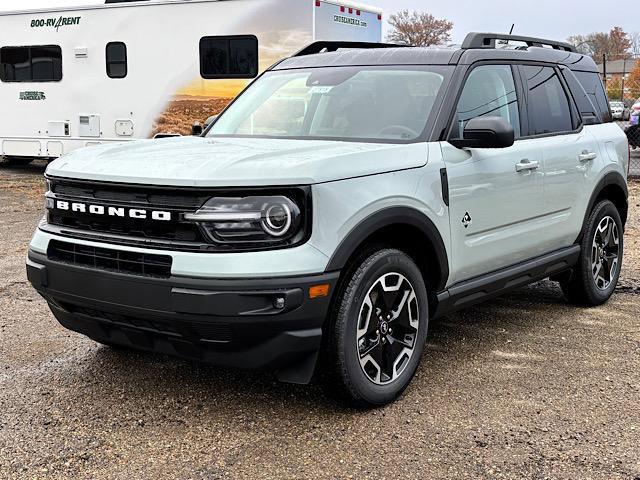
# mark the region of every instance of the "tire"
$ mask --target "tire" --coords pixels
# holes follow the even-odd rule
[[[398,250],[382,249],[365,255],[348,271],[338,294],[329,324],[328,339],[324,353],[325,365],[331,373],[324,383],[330,392],[353,407],[364,408],[383,406],[397,399],[405,390],[415,375],[426,341],[428,326],[428,301],[426,287],[420,270],[408,255]]]
[[[570,303],[583,306],[598,306],[607,302],[613,294],[618,283],[623,257],[624,246],[623,227],[620,215],[614,204],[607,199],[598,203],[594,208],[589,218],[584,236],[581,242],[581,253],[577,264],[571,274],[566,276],[560,283],[563,293]],[[603,231],[606,225],[607,230]],[[600,247],[605,244],[604,248]]]

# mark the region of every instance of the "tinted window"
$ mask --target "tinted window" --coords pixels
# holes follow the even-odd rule
[[[0,79],[4,82],[47,82],[60,81],[62,78],[62,53],[60,47],[56,46],[27,46],[25,47],[4,47],[0,49]]]
[[[456,110],[456,117],[451,136],[452,139],[463,138],[463,131],[468,121],[474,118],[486,116],[499,116],[514,127],[516,138],[520,136],[520,121],[517,95],[511,67],[506,65],[487,65],[475,68],[468,77]]]
[[[601,122],[601,116],[598,109],[593,105],[592,98],[595,101],[594,97],[587,94],[585,90],[572,71],[563,67],[562,69],[562,73],[569,88],[576,105],[585,124],[596,124]]]
[[[594,106],[598,109],[599,118],[601,122],[608,122],[612,121],[609,109],[607,98],[602,81],[599,74],[595,72],[586,72],[574,71],[573,73],[582,85]]]
[[[574,129],[569,101],[559,78],[553,68],[537,66],[523,66],[523,70],[528,91],[528,106],[530,126],[530,134],[537,135],[572,131]]]
[[[128,70],[127,57],[127,48],[125,44],[121,42],[112,42],[106,45],[106,63],[107,75],[111,78],[126,78]]]
[[[258,74],[258,39],[254,36],[243,36],[241,37],[203,37],[200,42],[200,54],[201,76],[206,79],[223,78],[255,78]]]

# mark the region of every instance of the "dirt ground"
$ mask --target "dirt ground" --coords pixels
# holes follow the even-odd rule
[[[631,215],[627,231],[624,275],[617,294],[608,305],[597,309],[577,309],[566,305],[555,283],[542,282],[490,303],[448,317],[431,325],[429,343],[416,379],[399,402],[377,411],[359,412],[345,409],[328,399],[317,386],[300,387],[280,384],[263,375],[206,367],[166,357],[111,350],[61,328],[25,279],[24,262],[29,238],[42,213],[42,164],[21,168],[0,167],[0,479],[316,479],[468,479],[640,479],[640,183],[631,184]]]
[[[219,114],[231,101],[231,99],[222,98],[180,97],[169,103],[165,110],[155,124],[151,136],[154,136],[159,133],[175,133],[187,136],[191,135],[194,122],[198,121],[203,126],[210,116]]]

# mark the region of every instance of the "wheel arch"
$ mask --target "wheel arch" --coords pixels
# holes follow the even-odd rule
[[[396,248],[404,251],[412,257],[420,269],[431,294],[437,293],[445,289],[449,275],[448,256],[444,241],[433,221],[423,213],[414,208],[398,206],[386,208],[378,211],[356,225],[342,241],[332,256],[327,267],[327,271],[344,270],[353,260],[366,251],[369,246],[382,246]]]
[[[587,228],[587,223],[593,209],[601,200],[610,200],[616,207],[620,214],[624,228],[628,215],[628,187],[625,179],[619,172],[608,172],[597,184],[592,194],[587,207],[583,221],[583,226],[577,241],[581,241]]]

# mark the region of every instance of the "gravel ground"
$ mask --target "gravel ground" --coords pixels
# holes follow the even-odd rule
[[[280,384],[263,375],[216,369],[165,357],[110,350],[59,327],[45,305],[25,281],[24,264],[28,240],[42,213],[42,164],[21,168],[0,168],[0,479],[124,479],[387,478],[640,479],[640,209],[640,182],[631,185],[633,207],[627,233],[624,277],[616,295],[606,307],[580,310],[566,305],[556,284],[544,281],[489,303],[446,318],[431,326],[430,339],[418,375],[404,397],[392,406],[368,412],[349,411],[329,400],[317,386],[298,387]]]

